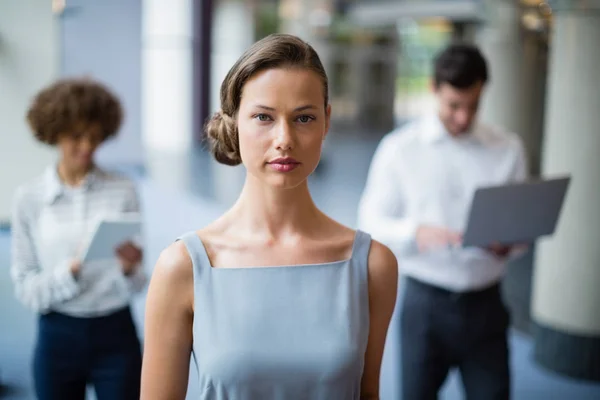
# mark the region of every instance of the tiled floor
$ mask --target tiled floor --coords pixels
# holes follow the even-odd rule
[[[140,190],[146,217],[145,232],[147,248],[145,265],[149,272],[160,251],[183,232],[197,228],[209,222],[233,201],[243,178],[242,169],[225,169],[212,163],[201,151],[190,157],[170,157],[163,155],[151,155],[148,171],[150,179],[140,180]],[[356,207],[365,179],[370,157],[377,143],[376,139],[367,140],[354,137],[339,141],[339,136],[330,139],[326,145],[324,163],[311,180],[311,185],[316,203],[332,216],[349,225],[354,226]],[[23,308],[14,300],[8,274],[9,262],[9,233],[0,233],[0,267],[3,271],[0,280],[0,378],[9,385],[4,398],[14,400],[33,399],[30,372],[30,360],[35,332],[35,317]],[[575,382],[546,372],[537,367],[530,358],[531,343],[527,336],[514,331],[511,335],[512,367],[514,382],[514,396],[515,400],[546,399],[585,400],[600,399],[600,386]],[[382,374],[382,400],[398,400],[399,373],[397,360],[399,356],[397,319],[395,319],[390,330]],[[453,400],[462,398],[458,378],[452,374],[444,388],[442,399]],[[134,303],[135,318],[141,335],[143,330],[144,296],[140,296]],[[196,372],[192,367],[188,399],[198,398],[198,389],[195,382]],[[214,187],[215,175],[229,180],[225,189]]]

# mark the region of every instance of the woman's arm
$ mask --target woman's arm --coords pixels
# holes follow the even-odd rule
[[[19,188],[13,200],[11,219],[11,276],[14,286],[16,296],[20,302],[30,309],[42,313],[46,312],[56,305],[72,299],[79,294],[80,288],[75,276],[77,260],[67,260],[51,269],[41,270],[34,241],[34,235],[31,228],[34,224],[35,206],[31,194]]]
[[[141,383],[141,400],[184,400],[187,392],[190,359],[192,348],[193,302],[193,273],[191,260],[182,242],[177,242],[162,252],[156,264],[150,283],[146,305],[144,350]]]
[[[361,385],[361,400],[379,400],[379,393],[380,371],[385,343],[389,324],[393,313],[396,301],[398,280],[398,269],[396,257],[387,247],[376,241],[373,241],[369,255],[368,266],[370,327],[368,343],[365,356],[365,362]]]

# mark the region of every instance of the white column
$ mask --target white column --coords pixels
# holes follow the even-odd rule
[[[476,40],[487,60],[491,78],[485,93],[479,114],[482,121],[503,127],[520,135],[527,148],[531,174],[539,174],[540,153],[543,133],[544,91],[547,65],[545,39],[542,33],[531,31],[526,31],[522,23],[522,11],[517,0],[486,0],[484,9],[485,21],[476,36]]]
[[[253,10],[244,2],[232,0],[225,0],[223,1],[215,1],[212,39],[211,82],[211,110],[214,111],[218,110],[220,105],[220,88],[223,80],[229,70],[237,60],[255,41],[254,32]]]
[[[539,171],[539,157],[541,148],[544,100],[544,90],[546,70],[545,45],[543,36],[539,33],[525,30],[521,21],[522,13],[517,0],[486,0],[485,5],[485,21],[475,38],[487,60],[491,78],[485,93],[479,114],[482,121],[503,127],[520,135],[525,143],[532,173],[536,175]]]
[[[189,151],[193,143],[193,94],[192,90],[193,78],[193,57],[192,0],[142,0],[142,79],[141,118],[142,140],[150,176],[156,181],[172,190],[188,190],[190,177]]]
[[[143,142],[147,149],[174,152],[187,151],[191,145],[193,140],[192,98],[192,63],[193,57],[192,0],[143,0],[142,17],[142,118]]]
[[[522,43],[519,30],[520,20],[520,13],[515,0],[487,0],[485,13],[486,19],[480,31],[477,35],[477,41],[487,60],[491,78],[482,102],[480,113],[480,119],[485,122],[502,126],[520,134],[524,134],[525,120],[523,109],[525,103],[523,85],[521,56],[522,58]]]
[[[227,73],[237,60],[255,41],[253,11],[251,7],[246,2],[228,0],[215,3],[212,40],[211,81],[211,108],[213,112],[220,108],[220,87]],[[225,204],[232,204],[238,196],[245,179],[245,170],[243,166],[232,167],[220,164],[213,160],[211,166],[214,179],[214,193],[217,200]]]
[[[549,90],[542,170],[544,176],[570,174],[572,179],[556,234],[539,245],[535,262],[532,313],[537,326],[535,354],[537,361],[549,368],[575,377],[600,380],[600,278],[600,159],[597,154],[600,149],[600,81],[597,76],[600,63],[600,3],[588,1],[556,1],[552,4],[554,12],[554,30],[551,43],[550,74],[548,81]]]

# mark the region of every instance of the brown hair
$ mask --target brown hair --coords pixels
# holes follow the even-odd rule
[[[58,80],[42,90],[34,97],[26,116],[28,122],[35,136],[39,141],[51,145],[56,145],[59,134],[68,133],[78,123],[96,123],[100,125],[103,136],[103,141],[116,134],[122,122],[123,116],[122,107],[117,97],[105,86],[88,78],[70,78]]]
[[[322,78],[324,93],[324,106],[328,106],[328,78],[318,55],[312,46],[295,36],[284,34],[272,34],[255,43],[240,57],[227,74],[221,86],[220,96],[221,104],[221,110],[214,114],[204,128],[214,157],[220,163],[233,166],[242,163],[239,147],[238,132],[236,120],[240,105],[243,88],[246,82],[256,74],[262,71],[275,68],[294,67],[304,68],[314,71]]]

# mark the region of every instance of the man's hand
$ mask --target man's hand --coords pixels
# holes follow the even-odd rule
[[[120,245],[116,250],[116,254],[120,262],[122,267],[122,271],[125,276],[131,275],[137,268],[142,260],[143,254],[142,250],[133,244],[133,243],[129,241]]]
[[[462,238],[461,234],[442,227],[422,225],[417,229],[416,236],[416,240],[419,251],[422,252],[428,251],[436,248],[449,246],[460,245]]]
[[[74,259],[70,261],[69,268],[71,273],[74,278],[77,279],[81,270],[82,265],[81,261],[77,258]]]
[[[506,246],[499,243],[494,243],[488,247],[487,250],[493,254],[495,256],[499,258],[505,258],[510,252],[512,248],[511,246]]]
[[[503,245],[496,242],[485,249],[495,256],[499,258],[505,258],[509,256],[513,251],[523,255],[528,249],[529,245],[525,243],[510,245]]]

